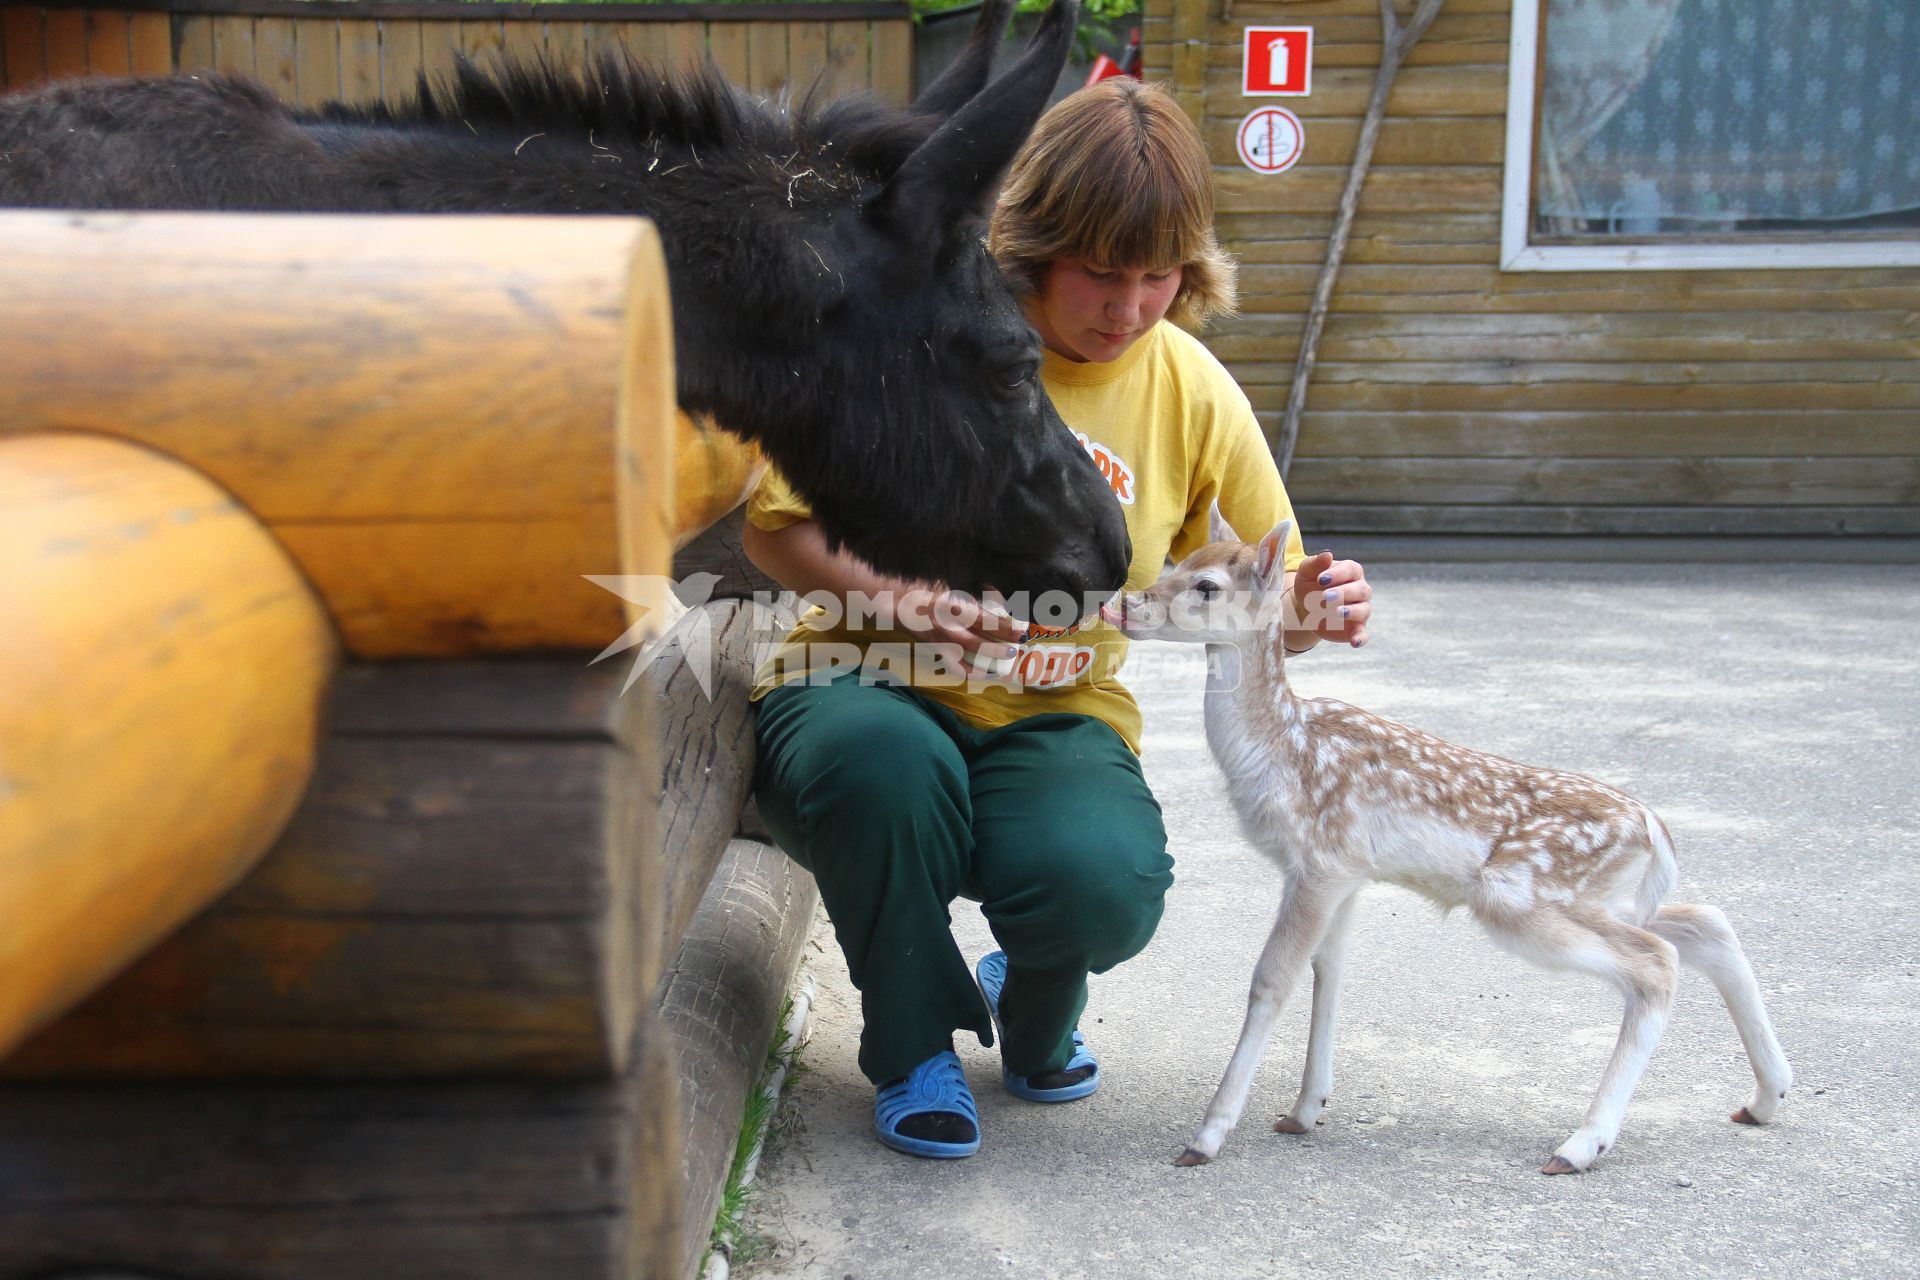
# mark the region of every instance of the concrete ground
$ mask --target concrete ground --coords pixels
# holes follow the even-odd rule
[[[966,1162],[922,1162],[883,1150],[871,1136],[872,1090],[854,1066],[859,1006],[824,922],[807,952],[819,989],[814,1026],[749,1218],[768,1252],[735,1272],[765,1277],[1134,1277],[1448,1274],[1799,1276],[1920,1274],[1920,902],[1915,797],[1920,768],[1920,571],[1909,565],[1835,564],[1815,555],[1790,566],[1695,563],[1375,563],[1375,638],[1364,651],[1323,649],[1291,668],[1303,695],[1337,697],[1485,751],[1595,774],[1648,800],[1673,828],[1683,874],[1674,900],[1719,903],[1739,928],[1798,1079],[1776,1123],[1758,1130],[1727,1121],[1752,1084],[1733,1026],[1702,976],[1686,975],[1668,1032],[1630,1108],[1620,1143],[1582,1177],[1543,1178],[1536,1170],[1581,1119],[1618,1029],[1618,1000],[1595,980],[1540,971],[1491,947],[1463,914],[1445,919],[1405,891],[1375,887],[1362,900],[1338,1040],[1335,1095],[1321,1128],[1301,1139],[1268,1128],[1294,1097],[1306,1034],[1304,992],[1284,1012],[1241,1126],[1211,1166],[1173,1168],[1238,1037],[1248,975],[1277,905],[1277,876],[1239,837],[1201,733],[1199,655],[1169,646],[1142,647],[1129,665],[1147,715],[1146,769],[1167,815],[1178,878],[1156,940],[1138,959],[1096,980],[1084,1028],[1103,1065],[1104,1089],[1084,1103],[1039,1108],[999,1088],[997,1054],[966,1038],[957,1046],[982,1107],[985,1150]],[[992,946],[976,907],[955,904],[955,933],[970,958]]]

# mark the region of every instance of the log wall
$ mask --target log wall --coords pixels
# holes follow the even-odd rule
[[[754,644],[784,633],[790,614],[740,596],[736,515],[684,549],[715,595],[636,669],[592,655],[632,617],[610,593],[551,594],[590,567],[665,578],[671,547],[737,502],[756,455],[684,418],[673,440],[664,284],[650,227],[625,220],[333,219],[24,213],[1,215],[0,386],[0,580],[29,606],[1,642],[0,775],[0,915],[40,925],[0,939],[16,981],[0,1002],[0,1049],[39,1026],[0,1066],[0,1277],[99,1271],[282,1280],[363,1272],[418,1277],[676,1277],[697,1262],[739,1118],[812,912],[812,884],[773,850],[732,839],[753,772],[748,688]],[[226,885],[270,843],[253,872],[91,996],[72,983],[43,1000],[30,985],[45,961],[80,955],[88,986]],[[410,586],[395,546],[317,555],[303,529],[441,531]],[[474,526],[508,525],[536,556],[505,561],[471,536]],[[539,320],[545,347],[490,301],[503,289]],[[457,614],[429,584],[450,575],[474,589]],[[445,333],[409,323],[424,289]],[[186,849],[155,870],[145,845]],[[352,660],[333,673],[336,627]]]
[[[419,73],[439,74],[461,53],[483,65],[495,54],[544,55],[576,67],[597,49],[620,48],[653,62],[675,64],[709,53],[734,82],[759,91],[803,90],[820,78],[829,94],[866,89],[903,103],[912,89],[912,27],[906,4],[891,0],[867,4],[709,4],[705,5],[332,2],[321,0],[135,0],[99,5],[59,0],[49,4],[0,4],[0,89],[75,74],[156,74],[212,68],[255,74],[291,105],[314,106],[328,101],[397,103],[413,94]]]
[[[1504,273],[1498,268],[1511,0],[1449,0],[1398,76],[1322,341],[1288,487],[1309,531],[1390,532],[1920,533],[1920,269]],[[1221,240],[1242,262],[1242,315],[1213,329],[1207,340],[1248,392],[1270,437],[1277,438],[1306,314],[1381,52],[1378,0],[1241,0],[1223,19],[1222,0],[1146,0],[1146,77],[1166,81],[1203,131],[1218,179]],[[1313,94],[1299,99],[1244,98],[1240,92],[1241,30],[1255,24],[1314,28]],[[1306,154],[1284,175],[1255,175],[1237,160],[1234,129],[1251,109],[1271,102],[1289,107],[1306,125]]]
[[[626,1075],[607,1080],[438,1083],[164,1083],[117,1086],[68,1084],[0,1089],[5,1161],[0,1167],[0,1276],[187,1277],[226,1280],[333,1280],[353,1276],[438,1280],[670,1280],[683,1276],[681,1134],[672,1043],[651,1018],[642,1025]]]

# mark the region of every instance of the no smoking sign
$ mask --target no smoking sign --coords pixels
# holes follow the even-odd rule
[[[1262,174],[1277,174],[1291,167],[1299,160],[1304,148],[1304,131],[1300,119],[1286,108],[1268,105],[1251,112],[1240,125],[1237,135],[1237,148],[1241,160],[1248,168]]]

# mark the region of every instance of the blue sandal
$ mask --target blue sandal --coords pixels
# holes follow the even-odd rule
[[[1073,1054],[1062,1071],[1068,1072],[1091,1067],[1093,1072],[1084,1079],[1068,1085],[1052,1088],[1039,1088],[1031,1084],[1028,1077],[1016,1076],[1003,1066],[1002,1081],[1005,1088],[1016,1096],[1029,1101],[1047,1103],[1067,1102],[1087,1097],[1099,1089],[1100,1077],[1097,1060],[1086,1047],[1084,1036],[1076,1026],[1072,1034]],[[997,950],[982,957],[976,965],[976,979],[994,1020],[1004,1054],[1005,1032],[1000,1022],[999,1005],[1007,974],[1006,952]]]
[[[973,1155],[981,1148],[978,1112],[958,1057],[950,1050],[939,1053],[920,1064],[906,1077],[880,1088],[875,1101],[875,1131],[880,1141],[889,1148],[911,1155],[939,1159],[956,1159]],[[955,1114],[971,1122],[975,1135],[969,1143],[948,1142],[910,1136],[899,1131],[899,1123],[913,1116],[937,1112]]]

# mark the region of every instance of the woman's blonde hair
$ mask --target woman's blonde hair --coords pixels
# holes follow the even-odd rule
[[[1214,316],[1231,313],[1235,305],[1235,264],[1220,247],[1213,231],[1214,195],[1210,163],[1195,127],[1163,86],[1117,76],[1068,96],[1043,115],[1011,168],[991,218],[988,247],[1016,288],[1038,293],[1050,262],[1072,256],[1107,267],[1183,267],[1183,279],[1167,316],[1192,328]]]

